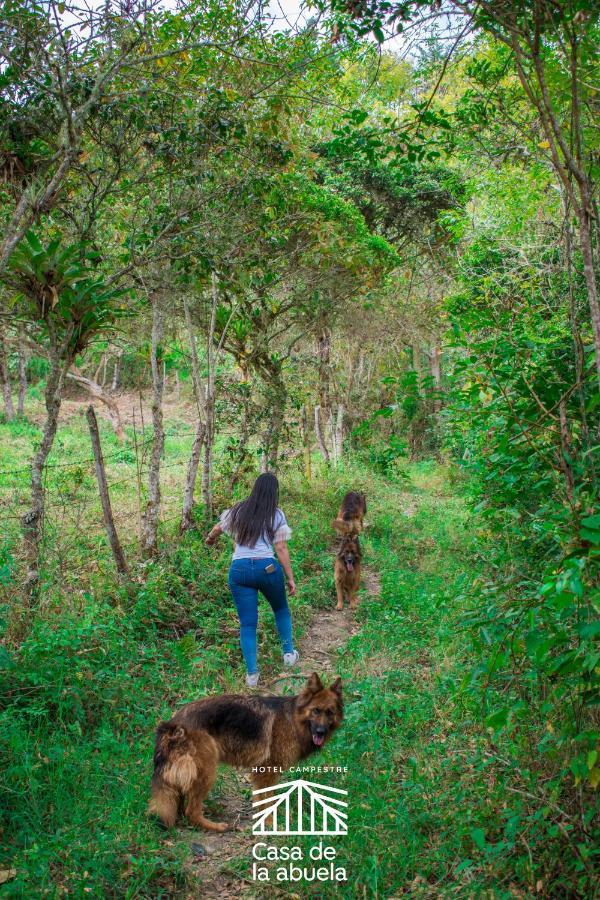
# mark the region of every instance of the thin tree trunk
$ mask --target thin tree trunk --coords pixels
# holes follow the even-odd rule
[[[301,432],[303,449],[304,467],[304,472],[306,479],[310,482],[312,478],[311,461],[310,434],[308,424],[308,412],[305,404],[302,409],[301,422]]]
[[[327,424],[327,434],[325,440],[328,441],[331,448],[331,456],[334,466],[337,466],[338,462],[337,446],[335,438],[335,428],[332,408],[329,412]]]
[[[19,333],[18,356],[19,388],[17,406],[17,414],[22,418],[25,413],[25,399],[27,387],[27,362],[26,353],[21,332]]]
[[[207,377],[205,401],[205,431],[204,454],[202,477],[202,496],[206,516],[210,517],[213,513],[213,455],[215,432],[215,362],[214,341],[218,300],[218,292],[216,276],[213,271],[211,289],[211,312],[207,345]]]
[[[442,352],[440,347],[436,345],[429,351],[430,370],[434,386],[434,390],[433,409],[435,413],[440,413],[442,406],[441,392],[442,388],[441,361]]]
[[[321,407],[317,404],[314,409],[315,434],[320,451],[326,463],[329,463],[330,459],[330,455],[324,440],[321,422]]]
[[[180,529],[182,533],[193,525],[193,514],[194,496],[197,474],[206,438],[205,407],[199,365],[196,340],[188,300],[184,297],[183,304],[190,345],[190,357],[191,361],[193,393],[197,409],[197,420],[196,431],[188,466],[184,490],[181,525]],[[176,369],[176,381],[178,400],[180,397],[178,371]]]
[[[267,469],[270,471],[277,471],[279,458],[279,449],[281,437],[285,416],[285,409],[287,396],[283,382],[277,384],[276,392],[273,398],[273,404],[265,444],[265,452]]]
[[[325,420],[328,418],[330,411],[330,363],[331,337],[328,329],[324,328],[319,336],[317,344],[318,370],[318,402]]]
[[[572,240],[569,199],[563,190],[565,242],[565,265],[568,279],[569,313],[575,358],[576,386],[582,430],[583,444],[585,451],[582,456],[583,463],[589,469],[593,483],[596,483],[596,471],[594,463],[594,454],[590,452],[592,445],[588,420],[584,387],[585,375],[585,352],[579,326],[573,279],[573,263]]]
[[[96,381],[83,376],[81,372],[73,365],[66,376],[81,386],[93,397],[105,405],[108,411],[112,426],[119,441],[123,442],[125,438],[120,411],[117,403],[113,397],[105,390],[103,386]]]
[[[343,448],[343,436],[344,414],[344,406],[340,403],[337,408],[337,412],[334,437],[334,442],[336,449],[336,461],[338,462],[342,458]]]
[[[129,576],[128,568],[119,539],[114,521],[101,446],[98,424],[93,406],[89,405],[86,415],[91,439],[94,458],[96,475],[107,535],[117,570],[121,576]]]
[[[417,375],[417,385],[419,389],[422,380],[422,376],[421,353],[419,345],[415,342],[411,345],[412,359],[412,367]]]
[[[198,416],[201,420],[204,416],[204,398],[199,366],[196,339],[188,301],[185,296],[183,302],[184,312],[188,333],[190,345],[190,355],[191,363],[193,392],[197,407]]]
[[[164,391],[163,344],[164,329],[162,312],[159,299],[155,294],[152,298],[152,342],[151,359],[153,390],[152,409],[153,432],[152,449],[149,469],[148,498],[143,519],[143,550],[148,555],[155,555],[158,551],[158,525],[161,499],[160,480],[160,465],[164,447],[164,437],[162,404]]]
[[[594,262],[590,221],[590,211],[585,205],[579,214],[579,234],[584,268],[584,272],[594,339],[596,372],[600,384],[600,308]],[[589,199],[584,196],[581,204],[589,203]]]
[[[0,325],[0,380],[3,394],[5,411],[5,417],[7,421],[12,421],[15,416],[14,407],[12,397],[12,389],[8,365],[8,360],[5,335],[4,329]]]
[[[39,578],[39,558],[41,545],[43,518],[45,508],[43,478],[44,470],[57,430],[65,375],[71,361],[70,356],[67,360],[62,360],[54,348],[51,357],[51,367],[47,377],[45,393],[45,402],[47,414],[42,434],[42,440],[32,462],[31,477],[31,507],[23,517],[22,524],[27,565],[26,587],[32,591],[36,588]]]
[[[243,408],[242,421],[239,440],[236,450],[236,454],[237,458],[234,470],[230,480],[230,491],[233,492],[240,479],[246,458],[246,449],[250,435],[249,426],[249,419],[250,415],[249,406],[249,396],[245,393],[243,396]]]
[[[187,471],[184,490],[182,514],[180,529],[181,533],[189,529],[193,524],[193,517],[194,495],[196,481],[205,435],[205,427],[203,422],[199,418],[197,426]]]
[[[111,386],[111,390],[113,393],[117,391],[119,387],[120,379],[120,375],[121,363],[123,354],[123,350],[119,349],[115,358]]]
[[[104,352],[95,372],[94,376],[92,380],[99,384],[101,383],[101,373],[104,365],[104,371],[106,366],[106,358],[107,354]]]
[[[568,423],[565,398],[561,397],[559,404],[560,438],[561,443],[560,454],[560,466],[565,477],[566,491],[569,502],[573,503],[574,485],[574,477],[571,463],[572,451],[569,426]]]

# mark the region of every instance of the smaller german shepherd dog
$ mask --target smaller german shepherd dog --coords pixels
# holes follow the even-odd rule
[[[252,774],[254,789],[272,787],[279,779],[279,773],[320,749],[343,720],[342,682],[339,677],[326,689],[317,674],[313,673],[298,696],[267,696],[221,695],[190,702],[179,709],[170,721],[160,723],[156,733],[151,799],[149,811],[158,815],[166,827],[175,825],[179,811],[183,808],[190,823],[210,831],[222,832],[228,829],[228,824],[209,821],[204,815],[203,804],[216,779],[218,762],[238,767],[261,767],[267,771]]]
[[[358,536],[354,534],[346,534],[342,538],[336,554],[334,566],[334,576],[337,598],[336,610],[342,610],[344,606],[344,597],[348,599],[350,608],[354,609],[357,605],[357,593],[360,585],[361,563],[361,553]]]
[[[349,491],[344,497],[337,517],[332,523],[335,530],[341,535],[360,534],[365,527],[364,518],[367,512],[366,499],[365,494],[361,492]]]

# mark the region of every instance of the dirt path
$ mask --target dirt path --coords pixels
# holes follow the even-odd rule
[[[189,893],[190,899],[200,895],[211,900],[244,896],[243,876],[234,869],[234,859],[247,856],[255,838],[250,833],[251,807],[248,795],[250,780],[244,774],[228,769],[225,778],[221,780],[221,791],[216,804],[218,811],[211,817],[231,823],[233,829],[222,834],[211,834],[186,828],[178,829],[178,837],[189,846],[187,868],[193,880],[198,880],[198,892]],[[302,665],[293,674],[282,673],[265,683],[265,690],[271,693],[282,694],[294,691],[303,679],[315,671],[334,674],[336,667],[337,653],[359,629],[352,611],[346,607],[341,613],[333,609],[328,612],[321,611],[313,617],[299,645]],[[363,572],[363,586],[369,595],[379,595],[380,585],[378,574],[364,567]],[[208,814],[212,813],[209,797]]]

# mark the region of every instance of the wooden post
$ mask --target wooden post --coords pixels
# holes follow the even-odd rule
[[[308,425],[308,414],[306,405],[304,405],[302,409],[301,424],[301,434],[303,447],[304,467],[304,473],[307,481],[311,481],[312,476],[311,465],[311,460],[310,437]]]
[[[117,570],[121,576],[128,576],[129,572],[116,529],[113,517],[101,446],[97,420],[93,406],[89,405],[86,415],[90,433],[95,464],[95,468],[103,514],[107,535]]]

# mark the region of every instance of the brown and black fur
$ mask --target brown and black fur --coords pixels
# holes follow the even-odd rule
[[[334,576],[337,598],[337,604],[336,609],[342,610],[344,606],[344,598],[348,599],[350,608],[357,608],[357,593],[360,586],[361,566],[361,560],[362,556],[358,536],[354,534],[346,534],[341,540],[337,549],[334,565]]]
[[[332,523],[335,530],[341,535],[357,535],[361,533],[365,526],[364,520],[367,512],[366,498],[364,493],[355,491],[349,491],[344,497],[337,517]]]
[[[213,831],[225,831],[229,825],[206,820],[203,808],[205,799],[215,781],[218,762],[248,769],[254,766],[267,767],[267,772],[252,774],[254,789],[269,787],[277,783],[280,774],[272,768],[284,770],[320,749],[343,720],[342,684],[339,677],[326,689],[317,674],[313,673],[298,696],[266,696],[222,695],[191,702],[180,708],[170,721],[160,723],[156,733],[150,811],[157,814],[166,827],[173,827],[181,808],[191,824]]]

